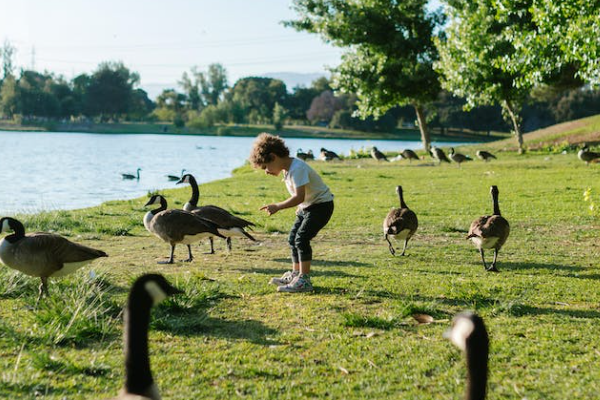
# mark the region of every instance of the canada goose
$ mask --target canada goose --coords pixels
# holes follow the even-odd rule
[[[419,160],[419,158],[418,156],[413,150],[409,149],[404,149],[400,154],[400,155],[403,159],[407,159],[409,160],[409,164],[413,159],[415,160]]]
[[[466,353],[467,369],[468,370],[466,387],[465,400],[484,400],[486,396],[488,373],[489,337],[484,323],[481,317],[471,312],[463,312],[458,314],[453,318],[452,327],[444,333],[444,337],[448,339]]]
[[[217,230],[216,225],[209,221],[187,211],[174,209],[167,210],[167,201],[162,195],[153,195],[145,206],[160,204],[160,207],[147,213],[144,218],[144,225],[149,232],[171,245],[171,251],[169,261],[159,261],[160,264],[172,264],[174,259],[174,252],[176,244],[181,243],[188,246],[189,259],[183,260],[190,263],[193,259],[191,248],[191,244],[205,237],[212,235],[218,236],[224,238]]]
[[[48,294],[47,281],[48,277],[60,277],[74,272],[84,265],[98,258],[108,256],[105,252],[72,242],[61,236],[50,233],[39,232],[26,235],[23,223],[13,218],[5,217],[0,220],[0,233],[13,231],[14,233],[0,240],[0,261],[7,266],[28,275],[41,278],[38,301],[43,293]]]
[[[377,147],[373,146],[371,150],[371,156],[375,159],[379,161],[389,161],[385,155],[385,154],[378,150]]]
[[[309,160],[314,160],[314,155],[312,151],[313,150],[308,150],[308,152],[306,154],[306,159]]]
[[[177,184],[184,183],[188,183],[192,188],[192,196],[188,202],[184,205],[184,210],[189,211],[215,224],[220,234],[226,237],[227,247],[231,252],[231,237],[236,236],[244,236],[253,241],[257,240],[243,229],[256,225],[254,223],[235,216],[222,208],[214,205],[198,206],[199,194],[198,186],[194,176],[190,174],[185,174]],[[209,239],[211,248],[211,254],[215,253],[212,235]]]
[[[493,157],[493,159],[497,159],[497,157],[488,151],[478,150],[476,153],[477,157],[482,160],[486,162],[489,162]]]
[[[137,175],[127,174],[120,174],[122,175],[122,179],[131,180],[139,180],[140,178],[140,171],[143,169],[139,168],[137,170]]]
[[[181,174],[179,176],[171,175],[166,175],[167,179],[171,181],[176,181],[180,180],[186,170],[184,169],[182,169]]]
[[[443,150],[437,147],[433,146],[429,150],[430,155],[439,162],[439,166],[443,162],[451,163],[450,162]]]
[[[401,255],[404,256],[408,241],[415,233],[418,227],[418,220],[416,214],[408,208],[403,199],[403,191],[401,186],[397,186],[396,191],[399,197],[400,204],[400,208],[395,208],[390,211],[384,220],[383,225],[384,238],[388,242],[390,253],[395,256],[395,250],[388,236],[394,236],[399,239],[404,239],[404,246]]]
[[[578,153],[578,158],[586,163],[588,166],[590,162],[600,158],[600,153],[588,151],[590,150],[585,142],[582,148]]]
[[[481,255],[483,264],[487,271],[498,272],[496,268],[497,253],[506,241],[510,232],[509,222],[501,216],[498,201],[498,196],[499,192],[497,186],[493,185],[490,190],[493,202],[493,215],[480,217],[473,221],[470,227],[468,234],[466,238],[471,240],[479,250]],[[484,249],[490,249],[494,248],[494,256],[493,261],[490,267],[487,267],[484,256]]]
[[[451,147],[449,155],[451,160],[456,163],[457,163],[460,168],[461,162],[472,161],[472,158],[467,155],[466,155],[460,153],[456,153],[453,147]]]
[[[322,148],[320,149],[321,159],[323,159],[325,161],[330,161],[334,159],[340,159],[338,155],[335,152],[327,150],[328,149]]]
[[[110,400],[160,400],[161,398],[158,388],[153,379],[150,366],[148,347],[148,332],[150,320],[150,312],[151,308],[169,296],[183,292],[170,284],[161,274],[146,274],[136,279],[131,288],[124,314],[124,337],[125,377],[124,386],[119,395]]]
[[[308,153],[305,153],[299,148],[296,153],[296,158],[298,158],[305,161],[308,159]]]

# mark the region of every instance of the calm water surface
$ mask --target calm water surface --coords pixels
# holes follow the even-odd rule
[[[73,209],[97,205],[108,200],[137,198],[153,190],[176,187],[175,182],[169,181],[165,175],[180,175],[182,168],[193,174],[200,183],[229,177],[233,169],[243,165],[248,156],[254,138],[141,134],[31,133],[0,131],[0,216],[18,213],[33,213],[45,210]],[[294,155],[298,148],[317,153],[321,147],[345,154],[363,147],[377,146],[381,151],[398,151],[404,148],[420,149],[422,143],[411,141],[320,139],[290,139],[285,140]],[[121,173],[134,173],[138,167],[142,168],[140,181],[122,180]]]

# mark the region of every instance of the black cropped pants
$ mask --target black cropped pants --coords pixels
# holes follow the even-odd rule
[[[302,261],[312,261],[312,250],[310,242],[325,225],[329,222],[334,210],[334,204],[331,200],[330,202],[320,203],[312,205],[297,213],[295,222],[291,229],[288,240],[291,250],[292,261],[296,264]]]

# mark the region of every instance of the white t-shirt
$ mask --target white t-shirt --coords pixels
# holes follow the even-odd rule
[[[292,162],[288,171],[284,173],[284,180],[288,192],[293,196],[296,192],[296,187],[305,186],[305,200],[297,207],[304,209],[312,205],[332,201],[334,197],[327,185],[325,185],[318,173],[311,168],[308,164],[301,160],[296,158],[292,158]]]

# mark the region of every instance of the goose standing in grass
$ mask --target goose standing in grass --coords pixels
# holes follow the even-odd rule
[[[390,211],[384,220],[383,225],[384,238],[388,242],[390,253],[395,256],[395,250],[388,236],[393,236],[404,241],[404,246],[401,255],[404,256],[408,241],[415,233],[418,227],[418,220],[416,214],[408,208],[404,201],[402,186],[397,186],[396,191],[399,197],[400,208],[395,208]]]
[[[176,181],[180,180],[186,170],[182,168],[181,173],[179,176],[171,175],[166,175],[167,179],[171,181]]]
[[[453,147],[451,147],[449,155],[450,159],[454,162],[458,164],[459,168],[462,162],[473,161],[472,158],[467,155],[462,154],[460,153],[456,153]]]
[[[439,162],[439,166],[443,162],[451,163],[450,162],[443,150],[437,147],[433,146],[429,150],[430,155]]]
[[[129,174],[125,173],[121,174],[122,175],[122,179],[127,180],[139,180],[140,178],[140,171],[143,169],[139,168],[138,167],[136,175]]]
[[[498,198],[499,192],[497,186],[493,185],[490,190],[493,202],[493,214],[490,216],[482,216],[473,221],[468,232],[467,239],[470,239],[480,251],[483,264],[486,270],[492,272],[498,272],[496,266],[497,256],[499,251],[506,241],[510,232],[509,222],[501,215],[498,202]],[[488,267],[485,261],[484,253],[484,249],[491,249],[494,248],[494,255],[492,264]]]
[[[153,195],[145,206],[160,204],[159,208],[149,211],[144,218],[144,225],[148,231],[164,241],[170,244],[171,248],[170,257],[168,261],[159,261],[160,264],[172,264],[174,261],[174,254],[175,246],[180,243],[187,245],[189,256],[184,262],[191,262],[193,259],[191,248],[191,244],[210,236],[218,236],[224,238],[218,231],[215,224],[188,211],[173,209],[167,211],[167,201],[162,195]]]
[[[481,317],[471,312],[463,312],[456,315],[453,320],[452,327],[444,333],[444,337],[448,339],[465,353],[467,365],[467,378],[465,400],[484,400],[486,397],[488,374],[489,338],[484,322]]]
[[[23,224],[14,218],[6,217],[0,219],[0,233],[15,232],[0,240],[0,261],[7,266],[30,276],[40,277],[41,281],[39,291],[38,302],[43,293],[48,294],[47,281],[48,277],[59,277],[73,273],[84,265],[93,261],[98,258],[108,256],[105,252],[72,242],[65,238],[56,234],[40,232],[25,235],[25,230]]]
[[[419,158],[418,156],[413,150],[409,149],[404,149],[399,155],[404,159],[408,159],[410,164],[412,161],[413,160],[419,160]]]
[[[338,155],[335,152],[327,150],[328,149],[322,148],[320,149],[321,159],[325,161],[330,161],[334,159],[340,159]]]
[[[110,400],[160,400],[161,398],[158,388],[153,379],[150,364],[148,346],[148,332],[150,320],[150,312],[152,307],[168,297],[183,292],[173,286],[160,274],[147,274],[138,278],[132,285],[124,313],[124,346],[125,368],[125,379],[124,386],[119,395]]]
[[[600,153],[589,151],[589,148],[585,142],[582,148],[578,153],[578,158],[586,163],[588,166],[590,162],[600,158]]]
[[[497,157],[493,154],[487,151],[482,150],[478,150],[476,153],[477,157],[482,160],[486,162],[492,161],[490,160],[492,159],[497,159]]]
[[[231,238],[235,236],[241,236],[246,237],[253,241],[257,240],[244,230],[256,225],[251,222],[233,215],[224,209],[215,205],[198,206],[199,195],[199,191],[196,179],[190,174],[185,174],[176,184],[187,183],[192,187],[192,196],[188,202],[184,205],[184,210],[189,211],[199,216],[216,224],[220,234],[226,237],[227,247],[231,252]],[[209,253],[214,254],[214,249],[213,236],[209,237],[211,252]]]
[[[378,150],[377,147],[373,146],[371,150],[371,155],[375,160],[382,161],[389,161],[385,155],[385,154]]]

